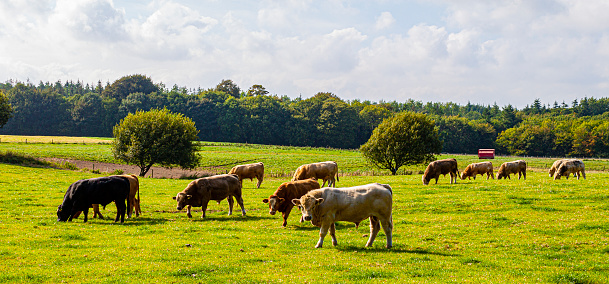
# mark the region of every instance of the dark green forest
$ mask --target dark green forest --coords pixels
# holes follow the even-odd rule
[[[113,127],[128,114],[158,108],[166,108],[173,112],[181,113],[194,121],[199,132],[199,139],[203,141],[342,148],[355,149],[368,140],[374,128],[386,118],[403,111],[424,113],[433,118],[443,143],[443,153],[477,153],[478,148],[496,148],[499,154],[538,156],[609,157],[609,98],[584,98],[567,103],[563,102],[542,103],[538,98],[521,110],[511,106],[447,103],[414,101],[397,102],[345,101],[333,93],[321,92],[306,99],[271,94],[262,85],[255,85],[244,91],[231,80],[224,80],[212,89],[191,89],[175,86],[169,88],[143,75],[129,75],[112,82],[90,84],[77,81],[46,83],[17,82],[10,80],[0,84],[0,90],[8,99],[13,110],[12,116],[0,130],[0,134],[111,137]]]

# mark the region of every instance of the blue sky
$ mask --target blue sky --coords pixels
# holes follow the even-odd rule
[[[254,84],[261,84],[272,94],[307,98],[318,92],[331,92],[346,100],[396,101],[401,102],[411,99],[423,101],[511,105],[521,108],[538,98],[546,104],[590,97],[609,97],[609,13],[609,0],[500,0],[494,1],[460,0],[399,1],[385,0],[353,1],[334,0],[240,1],[202,0],[113,1],[109,0],[0,0],[0,81],[11,79],[31,82],[79,80],[89,83],[113,81],[125,75],[144,74],[168,86],[176,85],[191,88],[212,88],[223,79],[231,79],[245,91]]]

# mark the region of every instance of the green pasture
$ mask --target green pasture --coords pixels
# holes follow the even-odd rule
[[[185,212],[176,212],[172,197],[186,186],[189,180],[141,179],[142,216],[117,224],[111,221],[117,211],[112,203],[102,210],[107,219],[82,223],[82,217],[68,224],[56,222],[56,210],[68,186],[76,180],[101,176],[90,172],[0,164],[0,282],[73,283],[342,283],[380,282],[396,283],[609,283],[609,194],[607,183],[609,173],[601,171],[608,161],[586,160],[587,179],[550,180],[544,168],[552,159],[525,159],[533,169],[525,180],[487,180],[480,177],[450,185],[448,177],[441,177],[437,185],[422,186],[419,167],[413,167],[410,175],[362,175],[372,171],[356,151],[210,143],[203,143],[201,149],[204,166],[229,169],[236,162],[263,161],[267,171],[288,172],[304,162],[336,160],[343,171],[337,186],[350,186],[376,182],[391,184],[394,194],[393,214],[394,230],[393,249],[385,249],[385,234],[381,231],[372,248],[363,248],[369,232],[367,220],[357,228],[351,223],[341,222],[337,224],[338,247],[333,247],[328,235],[323,248],[315,250],[319,229],[308,223],[299,223],[299,210],[293,210],[286,228],[282,228],[280,215],[271,216],[262,200],[289,178],[284,176],[267,177],[258,190],[254,182],[244,181],[244,198],[247,216],[242,218],[237,207],[233,216],[227,216],[227,201],[209,203],[207,219],[201,219],[199,209],[193,212],[194,218],[187,219]],[[0,152],[11,151],[33,156],[112,160],[108,144],[5,143],[1,142]],[[461,170],[470,162],[478,161],[475,157],[458,155]],[[503,161],[518,159],[511,157],[500,157],[492,162],[497,166]]]

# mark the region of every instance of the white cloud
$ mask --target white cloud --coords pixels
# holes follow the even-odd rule
[[[395,23],[395,19],[390,12],[382,12],[380,16],[377,19],[375,26],[377,30],[381,30],[390,27]]]

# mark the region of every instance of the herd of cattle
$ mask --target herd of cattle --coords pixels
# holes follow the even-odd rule
[[[320,237],[316,247],[322,247],[324,238],[329,230],[333,245],[337,245],[335,233],[335,222],[340,221],[354,222],[356,226],[367,217],[370,221],[370,235],[365,247],[371,246],[382,226],[386,236],[386,248],[392,248],[392,208],[393,192],[389,185],[376,183],[344,188],[334,188],[338,180],[338,164],[332,161],[302,165],[296,170],[291,181],[282,183],[273,194],[261,201],[269,205],[269,214],[274,215],[278,212],[282,213],[283,221],[282,226],[286,227],[289,214],[294,206],[298,206],[301,212],[300,222],[309,221],[320,229]],[[58,221],[70,221],[83,213],[87,223],[89,208],[93,208],[94,217],[103,218],[99,210],[99,205],[105,206],[114,201],[117,208],[116,222],[124,222],[125,214],[130,218],[135,210],[136,217],[140,215],[139,181],[136,175],[119,175],[75,181],[67,190],[62,203],[57,210]],[[219,202],[227,198],[229,205],[229,214],[231,216],[235,198],[241,209],[242,215],[246,215],[242,197],[242,180],[256,178],[258,189],[262,183],[264,175],[264,167],[263,163],[234,166],[229,173],[194,180],[173,198],[177,203],[177,211],[186,208],[187,216],[191,218],[191,207],[202,207],[202,219],[205,215],[208,203],[212,200]],[[450,174],[450,183],[456,183],[459,173],[456,159],[445,159],[432,162],[427,166],[422,178],[423,184],[428,185],[433,178],[437,182],[440,175]],[[585,171],[583,161],[575,159],[556,160],[549,171],[549,176],[559,180],[563,175],[567,178],[572,174],[579,179],[580,175],[585,178]],[[505,178],[509,180],[512,173],[526,179],[527,163],[522,160],[503,163],[498,170],[497,179]],[[460,175],[461,179],[474,178],[478,175],[494,178],[492,162],[481,162],[468,165]],[[318,179],[323,181],[321,188]],[[329,187],[324,187],[327,181]]]

